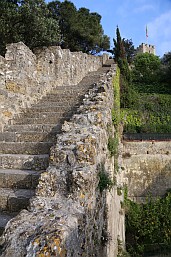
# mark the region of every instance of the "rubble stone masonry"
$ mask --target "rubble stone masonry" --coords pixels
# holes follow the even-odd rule
[[[45,256],[70,257],[94,257],[116,257],[121,243],[124,245],[124,212],[122,208],[123,196],[120,192],[122,181],[120,172],[114,170],[115,157],[108,151],[108,139],[116,134],[112,121],[112,110],[114,101],[113,88],[113,82],[116,72],[115,64],[109,72],[102,75],[98,83],[85,95],[82,103],[70,121],[65,121],[62,127],[62,133],[57,135],[57,140],[50,152],[50,164],[46,171],[41,174],[35,196],[30,201],[30,206],[28,210],[23,210],[13,219],[7,225],[1,240],[3,247],[2,257],[41,257]],[[2,111],[1,118],[4,123],[22,107],[34,102],[52,88],[65,84],[77,84],[88,71],[97,70],[101,65],[100,57],[94,57],[79,53],[71,53],[67,50],[63,50],[59,47],[52,47],[37,51],[35,56],[23,43],[8,45],[6,58],[1,57],[1,105]],[[106,172],[115,183],[111,190],[99,190],[99,171]],[[9,104],[7,109],[7,99]]]
[[[35,49],[35,55],[24,43],[20,42],[7,45],[7,51],[5,57],[0,56],[0,131],[3,130],[3,126],[17,114],[19,113],[22,108],[27,108],[31,106],[31,104],[35,103],[54,88],[57,86],[68,85],[74,85],[81,81],[84,76],[89,72],[96,70],[102,66],[102,60],[100,57],[96,57],[79,52],[71,52],[67,49],[62,50],[60,47],[56,46],[48,47],[44,47],[41,49]]]

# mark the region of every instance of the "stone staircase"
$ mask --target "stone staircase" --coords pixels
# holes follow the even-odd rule
[[[0,233],[2,233],[7,222],[13,217],[22,209],[27,208],[29,204],[29,199],[34,195],[36,186],[41,172],[45,171],[48,166],[50,148],[56,141],[56,135],[60,132],[62,125],[65,120],[69,120],[76,111],[88,89],[93,87],[94,83],[98,82],[101,75],[109,70],[110,63],[96,72],[89,73],[78,85],[66,86],[60,86],[45,96],[36,104],[19,115],[18,115],[5,126],[3,132],[0,133]]]

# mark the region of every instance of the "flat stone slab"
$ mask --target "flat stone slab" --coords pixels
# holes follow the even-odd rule
[[[50,148],[53,144],[54,143],[44,142],[1,142],[0,145],[0,153],[5,154],[29,154],[33,155],[44,154],[49,154]]]
[[[26,118],[17,120],[13,120],[12,122],[12,126],[14,124],[22,125],[23,124],[43,124],[41,125],[46,124],[57,124],[63,122],[65,121],[63,120],[67,120],[71,118],[71,115],[65,116],[60,116],[56,115],[58,116],[48,117],[49,116],[38,118]]]
[[[35,189],[38,183],[38,179],[39,179],[41,173],[40,171],[28,170],[9,169],[0,169],[0,188],[27,189]]]
[[[56,138],[56,137],[55,133],[51,132],[39,132],[35,131],[27,132],[22,131],[20,132],[0,132],[0,142],[45,142],[55,142]]]
[[[0,154],[0,168],[7,169],[14,169],[33,170],[44,170],[48,167],[49,161],[49,155],[47,154],[34,155],[20,154]]]
[[[3,211],[16,212],[21,210],[27,208],[28,204],[29,204],[29,200],[35,193],[35,191],[34,190],[24,189],[11,189],[1,188],[0,191],[0,196],[1,194],[0,201],[0,210]]]
[[[4,132],[16,132],[20,133],[25,132],[56,132],[56,133],[60,132],[61,128],[62,125],[60,124],[26,124],[22,125],[13,125],[9,126],[9,125],[4,127]]]

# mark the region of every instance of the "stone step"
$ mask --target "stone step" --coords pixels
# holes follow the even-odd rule
[[[49,142],[1,142],[0,145],[0,153],[5,154],[29,154],[33,155],[44,154],[49,154],[50,148],[53,144],[54,143]]]
[[[73,85],[57,86],[54,90],[53,88],[52,92],[61,91],[61,92],[73,90],[75,91],[76,90],[85,90],[90,87],[88,86],[90,85],[84,84],[85,85],[80,85],[80,82],[79,84]]]
[[[75,96],[74,98],[73,96],[67,97],[69,98],[54,95],[52,96],[51,94],[51,96],[43,98],[37,103],[39,103],[50,102],[48,103],[52,102],[52,104],[55,103],[63,103],[65,105],[66,103],[70,103],[77,102],[79,101],[79,97]]]
[[[0,142],[45,142],[43,141],[50,142],[55,142],[56,138],[56,133],[52,132],[51,133],[43,132],[27,132],[21,131],[23,132],[0,132]]]
[[[74,99],[75,100],[80,97],[83,97],[84,93],[83,92],[79,92],[75,91],[74,93],[50,93],[43,97],[42,98],[41,100],[43,101],[46,100],[52,101],[56,100],[56,101],[60,100],[58,101],[64,100],[62,101],[67,101],[71,99]]]
[[[49,102],[48,100],[40,101],[35,105],[33,106],[36,107],[44,107],[42,108],[47,107],[45,108],[49,107],[49,108],[58,106],[59,107],[61,106],[62,107],[64,106],[72,108],[74,105],[78,105],[80,102],[77,98],[76,100],[74,99],[70,99],[72,100],[64,101],[62,98],[61,101],[51,101]]]
[[[49,155],[47,154],[36,155],[18,154],[0,154],[0,169],[18,169],[31,170],[33,169],[37,171],[44,170],[48,167],[49,161]]]
[[[47,96],[51,94],[56,95],[63,95],[67,96],[70,95],[74,95],[79,94],[77,95],[82,95],[89,90],[87,89],[89,88],[83,87],[79,87],[81,88],[76,87],[78,88],[70,88],[72,89],[68,88],[63,89],[61,88],[57,88],[52,91],[51,92],[47,94]]]
[[[34,112],[38,113],[36,112],[41,113],[49,113],[53,112],[51,113],[58,112],[65,112],[74,110],[79,107],[77,106],[76,106],[72,108],[71,106],[71,108],[67,106],[62,105],[58,105],[49,107],[45,106],[42,105],[42,107],[40,106],[41,107],[34,105],[36,106],[32,106],[29,110],[28,108],[24,114],[34,113]]]
[[[59,118],[67,116],[69,116],[73,115],[73,111],[64,112],[59,110],[56,112],[34,112],[30,113],[32,112],[24,113],[19,115],[15,118],[13,119],[17,120],[25,118],[42,118],[51,117],[49,118],[55,117]]]
[[[1,236],[3,232],[8,221],[12,219],[13,217],[17,215],[17,213],[7,213],[3,212],[5,213],[0,213],[0,236]]]
[[[9,169],[2,169],[1,167],[0,172],[0,188],[4,188],[21,189],[35,189],[38,183],[38,180],[42,171],[28,170]]]
[[[61,130],[61,126],[63,125],[59,124],[29,124],[25,125],[13,125],[9,126],[9,125],[4,126],[4,127],[3,131],[6,132],[16,132],[20,133],[25,132],[43,132],[48,133],[50,132],[55,133],[59,133]]]
[[[15,120],[11,120],[9,123],[9,125],[15,125],[32,124],[55,124],[62,123],[66,120],[69,120],[72,116],[71,114],[70,116],[62,117],[63,116],[59,117],[58,116],[50,117],[34,118],[26,118]]]
[[[27,189],[17,189],[1,188],[0,191],[0,196],[1,194],[0,201],[0,211],[18,212],[19,211],[23,209],[27,208],[27,207],[29,203],[29,199],[35,194],[35,190]]]

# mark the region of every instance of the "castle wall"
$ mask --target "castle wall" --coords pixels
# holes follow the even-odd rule
[[[42,173],[37,190],[36,197],[32,198],[29,211],[24,210],[15,218],[8,223],[3,239],[7,247],[1,256],[4,257],[9,257],[13,256],[17,257],[52,256],[59,256],[76,257],[80,256],[91,257],[95,256],[100,257],[112,257],[117,256],[118,250],[118,242],[124,243],[124,213],[121,207],[123,200],[122,194],[118,193],[118,186],[122,186],[121,175],[114,170],[114,165],[115,159],[108,150],[108,138],[115,133],[112,123],[112,109],[114,101],[113,88],[113,82],[116,66],[108,74],[104,74],[97,85],[86,94],[83,103],[79,108],[77,113],[73,117],[70,122],[64,122],[62,129],[63,133],[58,136],[56,145],[51,148],[50,160],[50,164],[46,172]],[[99,172],[102,171],[108,173],[111,179],[115,181],[115,185],[110,190],[104,190],[100,193],[99,184]]]
[[[128,194],[130,198],[136,201],[143,201],[149,194],[155,197],[159,196],[163,196],[167,190],[171,188],[171,141],[159,142],[155,141],[133,142],[124,142],[123,149],[123,164],[125,175],[125,182],[128,186]]]
[[[25,45],[21,42],[7,45],[7,51],[5,57],[0,56],[0,130],[2,130],[4,125],[23,109],[28,107],[39,100],[50,91],[57,86],[77,84],[88,72],[96,70],[103,65],[100,57],[96,57],[79,52],[71,52],[66,49],[63,50],[57,46],[47,48],[47,47],[40,49],[35,49],[35,54]]]

